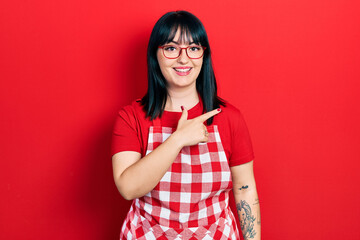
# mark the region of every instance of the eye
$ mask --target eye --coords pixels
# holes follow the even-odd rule
[[[200,51],[201,49],[201,47],[199,46],[190,46],[189,49],[192,53],[193,52]]]
[[[168,46],[164,46],[164,50],[170,52],[176,51],[177,49],[177,47],[169,45]]]

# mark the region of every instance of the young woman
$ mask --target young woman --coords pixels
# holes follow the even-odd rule
[[[157,21],[151,34],[148,46],[148,90],[145,96],[120,110],[114,127],[112,147],[112,156],[114,179],[118,190],[125,199],[133,201],[120,233],[120,239],[240,239],[236,221],[229,207],[229,191],[233,190],[240,220],[241,229],[245,239],[260,239],[260,209],[253,172],[253,161],[254,156],[248,131],[240,111],[217,96],[217,87],[212,65],[210,47],[205,29],[198,18],[186,11],[168,12]]]

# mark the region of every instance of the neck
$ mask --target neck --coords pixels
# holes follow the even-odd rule
[[[191,88],[189,89],[185,89],[179,90],[173,91],[175,90],[168,89],[168,95],[165,107],[165,111],[181,112],[181,106],[183,106],[187,109],[191,109],[193,107],[199,102],[199,97],[196,88]]]

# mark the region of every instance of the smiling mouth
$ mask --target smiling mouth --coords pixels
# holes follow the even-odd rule
[[[183,73],[188,72],[193,68],[175,68],[173,69],[177,72],[182,72]]]

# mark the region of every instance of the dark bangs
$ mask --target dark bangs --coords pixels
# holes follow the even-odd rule
[[[179,28],[180,31],[180,35],[179,39],[181,44],[189,44],[190,42],[204,46],[208,47],[207,37],[204,28],[200,22],[194,19],[198,19],[193,15],[189,13],[190,14],[182,14],[176,15],[176,14],[169,16],[167,20],[162,27],[159,32],[158,39],[159,40],[158,45],[159,46],[169,43],[174,39]]]

